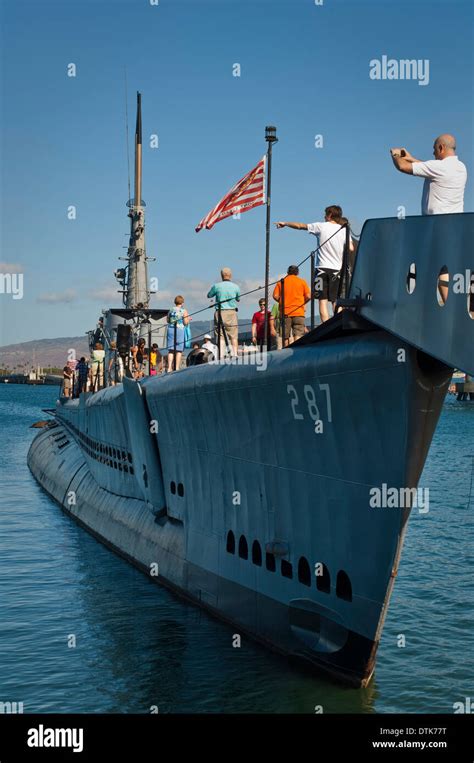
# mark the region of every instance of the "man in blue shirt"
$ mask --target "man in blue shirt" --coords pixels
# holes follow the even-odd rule
[[[232,273],[230,268],[222,268],[221,273],[222,281],[214,284],[208,292],[207,297],[215,299],[216,308],[214,317],[215,333],[217,341],[219,341],[218,316],[219,311],[218,306],[220,305],[221,320],[231,346],[232,354],[237,356],[238,338],[238,329],[237,304],[240,300],[240,289],[238,285],[232,282]],[[220,355],[223,356],[226,350],[226,346],[222,328],[221,326],[220,335]]]

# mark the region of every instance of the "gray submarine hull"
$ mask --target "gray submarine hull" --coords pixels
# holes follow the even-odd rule
[[[34,439],[27,457],[30,470],[44,489],[87,530],[151,577],[232,624],[234,633],[248,634],[279,652],[295,658],[350,686],[364,686],[371,678],[387,606],[397,571],[410,506],[371,507],[370,492],[376,486],[416,488],[453,370],[380,330],[364,331],[267,355],[266,366],[204,365],[138,384],[131,381],[76,400],[61,399],[53,424]],[[397,361],[402,348],[406,361]]]
[[[363,227],[348,296],[339,302],[346,309],[284,350],[263,355],[260,363],[204,364],[137,383],[127,379],[119,385],[58,402],[53,422],[32,441],[27,464],[40,485],[80,524],[151,577],[232,624],[233,634],[248,634],[274,649],[351,686],[365,686],[373,673],[378,645],[399,564],[410,509],[425,510],[417,504],[417,487],[454,367],[474,375],[474,273],[471,255],[474,236],[474,213],[368,220]],[[439,301],[439,275],[449,282],[447,301]]]

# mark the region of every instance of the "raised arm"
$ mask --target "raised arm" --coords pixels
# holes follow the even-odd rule
[[[407,174],[413,174],[412,164],[420,161],[412,156],[405,148],[391,148],[390,151],[393,163],[396,168],[400,171]]]
[[[308,228],[307,224],[295,222],[288,222],[280,221],[275,223],[276,227],[279,228],[288,227],[297,230],[307,230]]]

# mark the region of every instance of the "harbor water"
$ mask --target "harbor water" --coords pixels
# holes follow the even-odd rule
[[[419,487],[429,488],[429,511],[412,510],[400,568],[379,649],[375,676],[367,690],[342,688],[300,669],[242,636],[241,648],[234,648],[234,630],[155,584],[76,525],[35,482],[26,465],[27,449],[36,432],[30,424],[47,417],[42,408],[53,407],[58,393],[57,386],[0,385],[0,418],[3,441],[0,457],[0,624],[0,702],[21,702],[25,713],[111,712],[140,713],[160,712],[327,713],[452,713],[454,705],[473,695],[474,669],[471,628],[474,598],[471,581],[474,571],[474,402],[458,403],[453,395],[447,397]]]

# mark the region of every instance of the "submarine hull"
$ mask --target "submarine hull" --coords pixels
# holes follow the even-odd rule
[[[361,331],[258,356],[249,364],[207,364],[138,383],[127,380],[121,385],[59,403],[54,421],[32,441],[27,464],[38,482],[73,518],[105,544],[145,572],[152,581],[164,584],[232,625],[232,634],[250,635],[271,648],[348,685],[365,686],[372,675],[386,611],[398,567],[408,516],[453,370],[382,330]],[[402,500],[382,505],[389,488]]]

